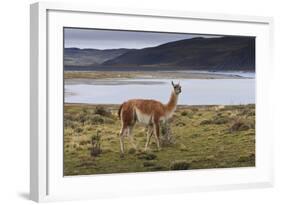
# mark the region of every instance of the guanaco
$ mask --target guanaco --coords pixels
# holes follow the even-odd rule
[[[174,84],[173,81],[171,82],[173,89],[171,93],[170,98],[167,104],[163,104],[158,101],[150,99],[132,99],[122,103],[118,111],[118,115],[121,120],[121,125],[122,123],[121,129],[119,135],[120,139],[121,153],[123,156],[124,152],[124,137],[127,136],[130,140],[132,145],[136,149],[132,135],[132,132],[136,122],[139,122],[146,125],[148,129],[147,130],[147,138],[144,151],[147,151],[151,136],[154,134],[156,141],[158,150],[161,150],[160,143],[160,122],[164,122],[171,118],[176,109],[179,94],[181,93],[181,88],[180,84]]]

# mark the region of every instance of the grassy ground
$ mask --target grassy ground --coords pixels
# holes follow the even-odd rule
[[[125,146],[126,152],[124,158],[120,158],[120,148],[118,134],[120,127],[120,121],[117,116],[118,105],[99,105],[65,104],[64,111],[64,175],[79,175],[132,172],[155,171],[186,169],[222,168],[235,167],[244,167],[255,166],[255,105],[227,106],[179,106],[170,123],[172,136],[172,140],[164,145],[161,151],[157,151],[154,138],[152,138],[149,151],[145,153],[143,149],[146,141],[145,128],[139,125],[134,129],[134,139],[138,146],[137,150],[133,149],[128,139],[125,139]],[[97,136],[97,132],[100,138],[101,153],[97,156],[91,155],[92,147],[92,138]]]

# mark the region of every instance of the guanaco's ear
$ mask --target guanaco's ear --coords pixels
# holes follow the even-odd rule
[[[174,84],[172,80],[171,83],[174,88]]]

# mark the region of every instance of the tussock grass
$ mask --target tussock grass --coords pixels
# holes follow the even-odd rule
[[[255,154],[253,153],[251,153],[247,155],[243,155],[239,157],[238,162],[248,162],[253,161],[254,163],[255,159]]]
[[[157,158],[157,155],[153,153],[149,153],[143,152],[145,153],[141,153],[137,155],[138,159],[153,160]]]
[[[232,123],[230,128],[230,132],[245,131],[249,130],[250,129],[254,129],[255,127],[255,125],[253,121],[248,119],[242,118],[236,118],[233,123]]]
[[[128,151],[129,154],[135,154],[137,150],[134,148],[130,148]]]
[[[149,167],[156,166],[156,165],[155,161],[144,161],[143,164],[144,167]]]
[[[186,170],[190,168],[190,163],[185,160],[177,160],[173,162],[172,162],[170,166],[170,170]]]
[[[107,109],[103,106],[96,106],[94,110],[94,113],[98,115],[109,117],[111,116],[111,114],[110,110]]]

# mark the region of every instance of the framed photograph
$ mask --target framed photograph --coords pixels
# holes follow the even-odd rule
[[[186,12],[180,11],[162,11],[115,8],[98,8],[94,5],[58,3],[37,3],[31,5],[31,103],[30,198],[35,201],[65,200],[149,194],[259,187],[268,187],[273,185],[273,136],[271,123],[272,113],[270,109],[272,101],[270,78],[273,69],[272,62],[272,19],[268,17],[258,17]]]

